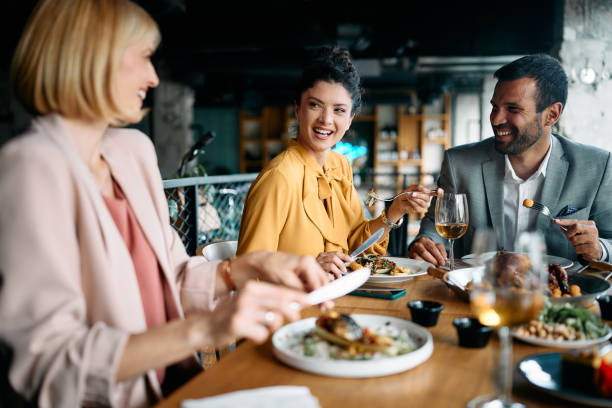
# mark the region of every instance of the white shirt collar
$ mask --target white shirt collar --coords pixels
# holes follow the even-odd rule
[[[527,180],[524,180],[517,176],[510,162],[507,154],[504,155],[505,163],[505,172],[506,178],[510,178],[516,182],[522,183],[523,182],[529,180],[533,180],[540,176],[545,177],[546,175],[546,170],[553,146],[553,141],[551,135],[549,135],[550,141],[550,146],[545,156],[540,165],[535,173],[530,176]]]

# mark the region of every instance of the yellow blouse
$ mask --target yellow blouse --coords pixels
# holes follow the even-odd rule
[[[272,160],[260,173],[248,193],[242,218],[238,244],[237,255],[265,249],[281,251],[295,254],[316,256],[322,252],[337,251],[348,253],[355,249],[370,236],[369,222],[365,219],[360,199],[353,185],[351,165],[346,157],[333,151],[329,153],[323,168],[316,162],[309,152],[292,139],[288,148]],[[366,251],[370,253],[385,254],[388,241],[388,237]]]

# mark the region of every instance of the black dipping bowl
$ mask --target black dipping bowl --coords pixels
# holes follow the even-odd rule
[[[453,324],[457,330],[460,346],[472,348],[484,348],[488,343],[493,329],[494,328],[482,325],[476,318],[455,318]]]
[[[408,303],[408,307],[410,308],[412,319],[417,324],[428,327],[431,326],[436,326],[440,312],[443,310],[444,306],[440,303],[432,301],[416,300]]]
[[[600,309],[601,313],[601,318],[605,320],[612,320],[612,296],[606,295],[597,298],[597,301],[599,304]]]

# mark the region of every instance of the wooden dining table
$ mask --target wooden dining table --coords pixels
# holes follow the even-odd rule
[[[236,391],[269,386],[286,385],[306,386],[318,400],[321,407],[463,407],[475,397],[494,393],[495,388],[492,375],[498,365],[499,353],[499,344],[496,336],[492,336],[487,346],[483,348],[468,348],[459,346],[453,319],[460,317],[473,317],[468,303],[459,299],[443,282],[425,274],[405,282],[387,285],[406,289],[406,295],[394,300],[381,299],[348,295],[335,300],[335,310],[341,313],[386,315],[411,320],[411,315],[406,303],[412,300],[434,300],[443,304],[444,308],[436,325],[427,328],[433,336],[434,348],[432,356],[421,364],[407,371],[397,374],[373,378],[339,378],[319,375],[301,371],[284,364],[274,357],[272,344],[269,340],[261,346],[248,341],[240,343],[236,350],[226,355],[213,367],[199,374],[158,404],[159,408],[179,408],[182,400],[201,398]],[[530,407],[576,407],[575,403],[556,398],[533,387],[521,376],[516,368],[519,361],[525,357],[533,354],[560,351],[553,348],[538,347],[515,340],[513,346],[514,373],[512,397]],[[310,307],[302,311],[302,318],[317,316],[321,313],[317,307]]]

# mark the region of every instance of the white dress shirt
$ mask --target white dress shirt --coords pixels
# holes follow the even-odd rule
[[[502,247],[507,250],[514,250],[514,242],[521,232],[535,229],[537,212],[522,206],[523,201],[527,198],[533,199],[535,201],[540,201],[541,194],[546,174],[546,170],[552,149],[552,139],[551,141],[550,148],[537,170],[528,179],[524,180],[517,176],[507,155],[505,155],[505,174],[503,182],[504,218],[504,227],[505,235],[503,238]]]
[[[550,148],[537,170],[528,179],[524,180],[517,176],[507,155],[505,155],[505,174],[503,183],[504,217],[504,227],[505,235],[503,238],[502,247],[507,250],[514,250],[514,242],[521,232],[535,230],[537,216],[537,212],[529,209],[521,205],[526,198],[530,198],[536,201],[540,201],[543,186],[546,174],[546,170],[552,149],[552,137],[551,139]],[[600,260],[608,260],[608,255],[605,246],[599,241],[602,252],[602,256]]]

